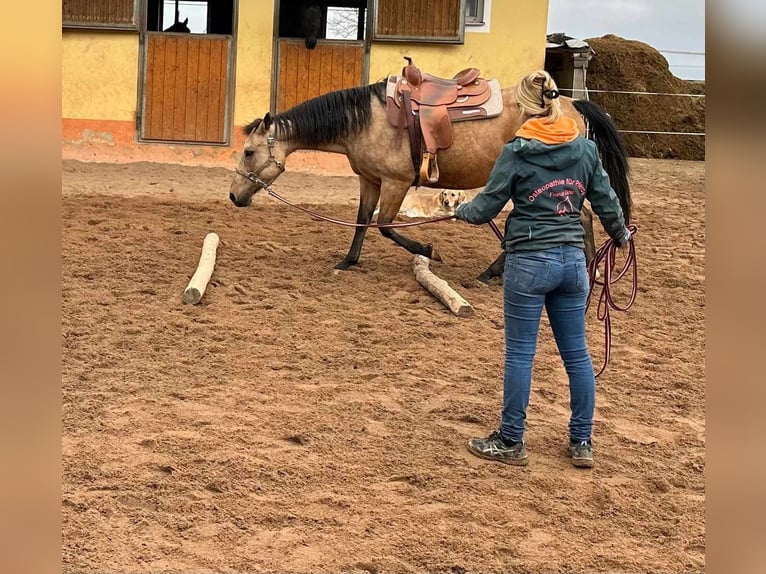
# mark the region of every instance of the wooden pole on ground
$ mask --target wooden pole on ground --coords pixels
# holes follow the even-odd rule
[[[219,236],[215,233],[208,233],[203,242],[202,253],[196,270],[183,293],[183,299],[184,303],[188,303],[195,304],[199,303],[205,291],[214,269],[216,257],[216,252],[219,242]]]
[[[471,305],[449,286],[447,282],[437,276],[429,269],[430,259],[421,255],[415,255],[413,262],[413,269],[415,273],[416,280],[447,307],[452,313],[459,317],[467,317],[473,314],[474,310]]]

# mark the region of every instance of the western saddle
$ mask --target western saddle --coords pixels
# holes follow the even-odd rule
[[[387,86],[387,113],[390,124],[398,129],[397,146],[401,145],[403,130],[408,129],[413,165],[416,173],[414,186],[421,181],[433,184],[439,181],[437,150],[449,148],[453,144],[452,122],[488,117],[487,110],[482,107],[492,96],[488,81],[479,77],[480,69],[467,67],[448,79],[434,76],[423,72],[414,65],[411,58],[404,56],[408,63],[402,70],[402,76],[389,76]],[[424,142],[425,150],[420,149]]]

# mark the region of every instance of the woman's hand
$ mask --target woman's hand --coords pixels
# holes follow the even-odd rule
[[[629,243],[633,233],[629,230],[626,226],[620,236],[620,237],[615,239],[615,242],[619,248],[625,248]]]

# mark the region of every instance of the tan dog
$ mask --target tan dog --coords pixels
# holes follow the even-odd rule
[[[420,193],[411,193],[406,196],[399,210],[399,213],[411,218],[419,218],[436,217],[448,215],[454,215],[455,210],[458,205],[466,200],[465,192],[461,190],[450,190],[444,189],[437,193],[424,194]]]

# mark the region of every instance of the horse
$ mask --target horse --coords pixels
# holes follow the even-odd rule
[[[191,33],[191,32],[188,26],[188,16],[182,23],[180,20],[180,13],[176,10],[174,23],[162,32],[187,33]]]
[[[322,28],[322,8],[315,2],[309,2],[304,4],[301,10],[301,26],[305,42],[306,49],[314,49],[321,34]]]
[[[248,207],[255,193],[270,186],[285,169],[285,159],[296,150],[315,150],[344,154],[360,183],[360,198],[356,220],[357,224],[348,254],[334,268],[345,270],[358,263],[366,231],[379,202],[378,225],[394,221],[406,194],[415,180],[416,174],[406,136],[397,142],[397,130],[387,119],[385,96],[387,79],[372,84],[334,91],[309,100],[278,114],[267,113],[243,127],[246,138],[242,155],[229,189],[229,198],[236,207]],[[503,147],[522,125],[523,120],[513,86],[502,89],[503,111],[496,117],[453,123],[453,144],[439,153],[440,176],[437,183],[422,182],[423,186],[450,189],[474,189],[484,186]],[[592,102],[560,96],[561,106],[565,116],[574,118],[581,133],[586,133],[586,124],[595,141],[611,184],[620,202],[627,224],[630,220],[631,208],[627,154],[615,124],[604,110]],[[440,261],[440,257],[431,244],[424,245],[389,227],[380,227],[380,233],[412,253]],[[586,257],[589,262],[596,255],[591,213],[587,208],[582,210],[581,217],[585,231]],[[478,279],[487,284],[493,277],[502,277],[505,255],[503,251]]]

